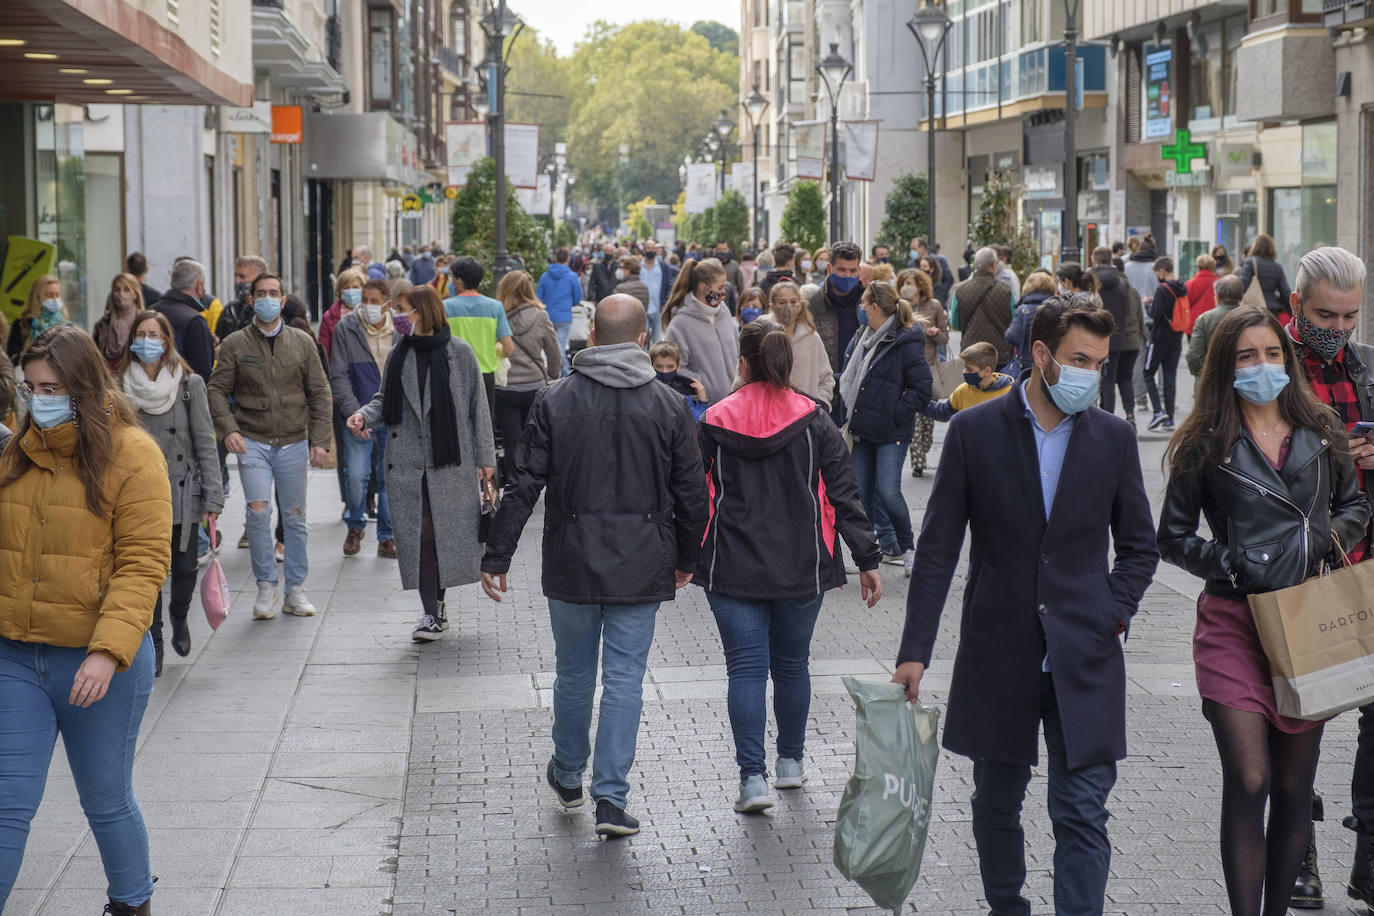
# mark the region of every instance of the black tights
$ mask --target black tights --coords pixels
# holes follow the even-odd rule
[[[1223,781],[1220,841],[1223,869],[1232,916],[1282,916],[1286,913],[1297,874],[1308,844],[1312,806],[1312,791],[1323,726],[1296,734],[1288,734],[1275,729],[1262,714],[1228,708],[1210,700],[1203,700],[1203,713],[1212,725],[1221,760]],[[1266,800],[1269,805],[1267,832],[1264,820]]]
[[[439,571],[427,479],[422,474],[422,514],[420,538],[419,590],[424,614],[438,618],[437,604],[445,600],[446,590],[440,587]]]

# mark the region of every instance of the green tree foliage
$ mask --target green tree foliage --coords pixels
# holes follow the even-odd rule
[[[813,181],[796,181],[792,187],[781,221],[781,235],[782,239],[810,250],[818,249],[825,244],[827,216],[819,184]]]
[[[927,236],[928,230],[927,177],[923,174],[903,172],[896,179],[884,202],[884,217],[876,243],[888,246],[895,254],[907,251],[907,247],[913,238]]]
[[[627,224],[636,237],[641,239],[653,237],[653,228],[643,213],[646,207],[656,205],[657,201],[651,196],[647,196],[642,199],[630,204],[627,209]]]
[[[457,254],[475,257],[485,266],[486,272],[481,290],[485,294],[492,294],[492,268],[494,263],[495,233],[493,208],[495,197],[495,165],[493,159],[485,158],[477,163],[469,174],[467,184],[459,193],[454,203],[451,221],[451,248]],[[510,254],[519,256],[527,272],[537,280],[546,268],[546,230],[519,205],[514,189],[507,180],[506,196],[507,248]]]
[[[739,251],[748,246],[747,241],[750,233],[749,226],[749,208],[742,195],[737,190],[731,190],[721,197],[713,209],[716,236],[708,241],[712,244],[719,239],[726,239],[735,251]],[[702,244],[708,244],[705,239]]]
[[[578,236],[578,231],[575,227],[564,221],[559,221],[555,227],[552,236],[551,243],[555,248],[563,246],[571,247],[577,244]]]
[[[691,31],[705,38],[713,49],[733,57],[738,57],[739,47],[739,36],[734,30],[723,24],[715,21],[697,21],[691,27]]]
[[[985,182],[978,213],[969,230],[969,243],[976,248],[992,245],[1006,245],[1012,249],[1012,269],[1022,277],[1039,266],[1038,250],[1031,232],[1020,223],[1019,203],[1022,196],[1022,189],[1008,177],[1000,173],[992,176]]]
[[[722,109],[732,109],[737,97],[738,59],[714,48],[703,35],[665,21],[641,21],[618,27],[602,22],[593,25],[567,62],[567,82],[581,86],[571,110],[567,136],[569,163],[577,177],[576,194],[579,201],[596,203],[598,215],[610,219],[617,206],[647,196],[670,201],[681,187],[677,169],[685,156],[693,153]],[[619,147],[628,146],[628,163],[620,164]]]
[[[571,114],[587,95],[590,88],[570,76],[570,61],[559,58],[552,42],[540,41],[538,34],[526,26],[519,35],[507,40],[509,70],[506,87],[507,107],[511,123],[535,123],[541,126],[539,143],[541,163],[552,162],[555,143],[565,139]]]

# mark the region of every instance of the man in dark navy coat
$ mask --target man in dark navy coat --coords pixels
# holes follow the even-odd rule
[[[1043,722],[1049,761],[1049,810],[1055,834],[1054,892],[1056,916],[1102,913],[1110,860],[1106,800],[1116,778],[1116,761],[1125,756],[1125,668],[1121,640],[1158,563],[1153,522],[1143,483],[1135,435],[1127,423],[1094,405],[1114,323],[1111,314],[1081,297],[1055,297],[1039,305],[1032,326],[1032,366],[1009,395],[956,414],[949,427],[916,551],[896,675],[914,702],[935,642],[940,618],[967,526],[972,538],[959,641],[948,699],[944,747],[974,760],[973,827],[986,899],[995,916],[1029,916],[1030,904],[1022,895],[1026,857],[1020,813]],[[1109,533],[1116,559],[1107,566]]]

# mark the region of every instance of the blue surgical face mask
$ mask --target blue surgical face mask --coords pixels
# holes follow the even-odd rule
[[[42,309],[46,312],[50,314],[60,313],[62,306],[62,302],[61,298],[55,297],[43,300],[42,305]]]
[[[982,381],[982,375],[978,372],[965,372],[963,375],[964,382],[971,387],[979,387]]]
[[[830,281],[834,290],[842,295],[850,293],[858,283],[859,281],[857,276],[840,276],[832,274],[830,277]]]
[[[1236,369],[1233,385],[1237,392],[1248,401],[1257,405],[1263,405],[1273,402],[1289,383],[1290,379],[1282,365],[1270,363],[1255,365]]]
[[[1071,366],[1067,367],[1061,365],[1051,355],[1051,359],[1060,370],[1058,381],[1052,385],[1047,383],[1046,387],[1056,405],[1067,414],[1076,414],[1085,411],[1097,398],[1101,380],[1101,372]]]
[[[131,345],[131,349],[135,356],[144,364],[155,364],[164,355],[164,345],[162,341],[150,338],[143,337],[135,339]]]
[[[28,408],[33,421],[40,429],[48,429],[70,421],[74,416],[69,395],[49,395],[36,393],[30,396]]]
[[[340,299],[348,308],[353,309],[357,308],[361,302],[362,290],[357,288],[343,290],[340,295]]]
[[[269,297],[254,300],[254,311],[257,318],[266,323],[274,323],[281,314],[282,304],[280,299]]]
[[[856,307],[856,316],[860,326],[868,326],[868,317],[864,306],[861,304]]]

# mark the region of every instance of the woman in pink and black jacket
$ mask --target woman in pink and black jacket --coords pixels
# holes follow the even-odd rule
[[[739,389],[708,409],[698,427],[698,441],[707,474],[710,515],[694,580],[705,588],[725,649],[728,677],[728,708],[742,781],[735,811],[754,812],[770,807],[764,749],[766,683],[771,672],[778,731],[775,788],[799,788],[803,782],[803,748],[810,701],[809,646],[825,592],[847,582],[838,539],[845,540],[860,570],[861,592],[871,608],[881,596],[880,553],[871,523],[864,512],[850,458],[841,436],[825,409],[789,386],[793,360],[790,337],[770,323],[747,324],[740,334]]]

